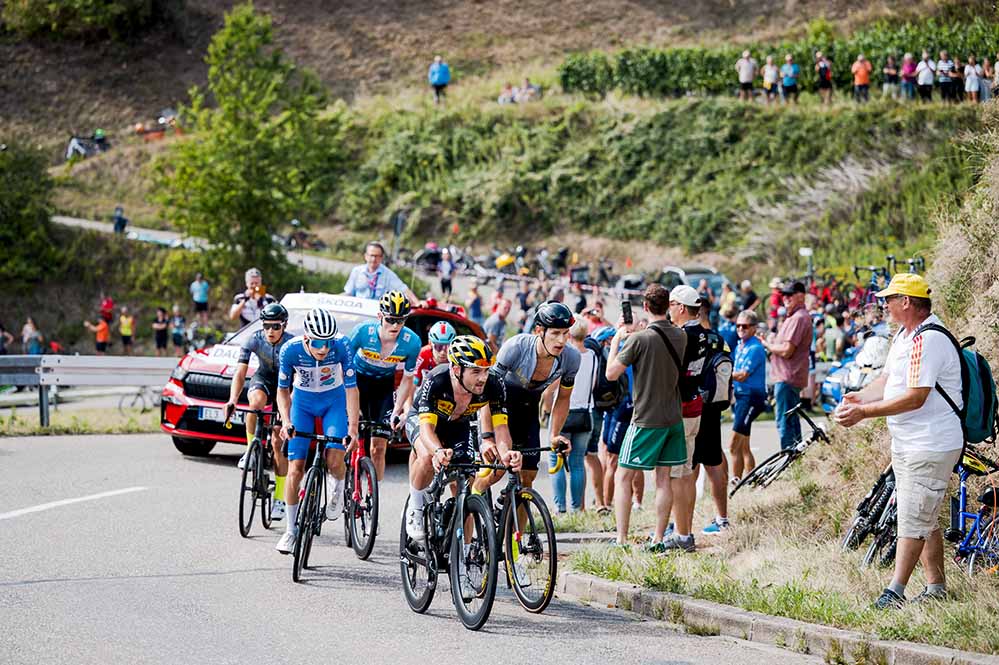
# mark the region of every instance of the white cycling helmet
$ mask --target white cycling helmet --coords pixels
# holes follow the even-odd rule
[[[304,325],[305,333],[312,339],[317,339],[321,340],[332,339],[337,334],[337,324],[333,314],[322,308],[317,307],[311,310],[306,316]]]

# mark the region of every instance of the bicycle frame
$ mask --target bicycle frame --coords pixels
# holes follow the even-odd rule
[[[986,551],[979,545],[989,534],[981,534],[981,525],[983,518],[993,507],[984,505],[976,512],[968,512],[967,480],[972,474],[963,463],[959,463],[956,470],[959,476],[960,484],[958,498],[951,497],[951,528],[947,530],[946,537],[952,542],[957,542],[955,557],[959,559],[966,557],[977,551]],[[971,527],[966,529],[969,519],[972,523]]]

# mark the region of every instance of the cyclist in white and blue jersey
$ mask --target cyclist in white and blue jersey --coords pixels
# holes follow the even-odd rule
[[[360,411],[363,419],[377,423],[387,424],[394,430],[400,426],[406,405],[414,391],[414,374],[422,343],[416,332],[404,326],[411,309],[410,302],[401,291],[390,291],[380,299],[378,320],[360,324],[353,330],[349,341],[353,364],[357,374],[357,385],[360,396]],[[384,474],[387,440],[383,437],[371,436],[369,454],[376,468],[377,479],[381,480]],[[404,376],[395,394],[395,373],[402,364]]]
[[[310,438],[293,435],[297,432],[318,433],[333,437],[350,437],[351,448],[358,437],[359,401],[351,352],[345,338],[337,336],[337,325],[332,313],[318,307],[306,314],[304,335],[285,342],[280,354],[277,401],[283,425],[281,435],[288,443],[289,470],[285,486],[287,510],[286,532],[277,544],[277,550],[285,555],[293,551],[297,535],[297,516],[299,505],[299,490],[309,452]],[[326,462],[332,481],[331,495],[327,505],[327,518],[336,519],[341,513],[345,469],[344,458],[347,447],[342,443],[326,445]],[[289,392],[294,379],[294,398]]]

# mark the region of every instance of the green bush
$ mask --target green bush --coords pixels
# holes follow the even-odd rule
[[[58,0],[7,0],[3,5],[2,20],[8,28],[23,36],[48,35],[69,38],[87,38],[109,36],[120,38],[143,28],[161,18],[174,18],[184,10],[185,0]]]
[[[795,42],[702,48],[629,48],[611,56],[599,52],[569,55],[558,70],[564,91],[604,95],[613,87],[627,94],[646,96],[680,95],[690,92],[727,94],[736,88],[734,65],[744,48],[748,48],[762,66],[767,55],[773,55],[778,66],[783,64],[785,54],[790,53],[801,68],[800,88],[813,91],[818,83],[813,68],[815,51],[822,50],[833,63],[834,86],[847,90],[852,87],[851,65],[861,52],[875,65],[875,81],[880,81],[880,65],[889,54],[900,58],[906,52],[912,52],[917,59],[924,48],[934,56],[944,48],[964,60],[968,54],[976,54],[979,58],[994,52],[999,42],[999,22],[978,19],[950,22],[929,20],[918,23],[894,24],[879,22],[846,38],[837,37],[828,22],[816,21],[809,25],[808,38]]]
[[[51,213],[52,182],[46,170],[47,161],[44,155],[39,151],[16,145],[8,145],[0,149],[0,240],[0,247],[5,248],[0,254],[0,281],[8,292],[29,288],[49,272],[52,250],[49,235],[49,217]]]

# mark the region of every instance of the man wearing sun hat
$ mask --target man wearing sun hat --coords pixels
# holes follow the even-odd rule
[[[787,411],[798,405],[801,391],[807,386],[809,375],[809,354],[813,335],[811,319],[805,307],[806,288],[802,282],[796,281],[784,286],[781,291],[786,316],[777,333],[770,333],[764,345],[771,355],[771,377],[774,382],[775,412],[782,450],[796,446],[801,440],[800,420],[797,415],[785,416]]]
[[[894,336],[882,374],[861,391],[847,394],[833,416],[837,423],[849,427],[867,418],[886,417],[892,442],[891,457],[896,480],[897,530],[898,541],[893,580],[874,605],[880,609],[898,608],[905,602],[904,591],[918,560],[922,563],[928,587],[910,602],[944,599],[947,595],[944,576],[943,541],[938,519],[953,468],[962,454],[964,439],[961,421],[940,392],[945,392],[959,408],[963,408],[961,361],[951,341],[939,330],[920,330],[928,324],[942,325],[940,319],[931,313],[930,290],[922,275],[901,273],[893,277],[888,287],[875,295],[884,300],[890,320],[902,329]]]

